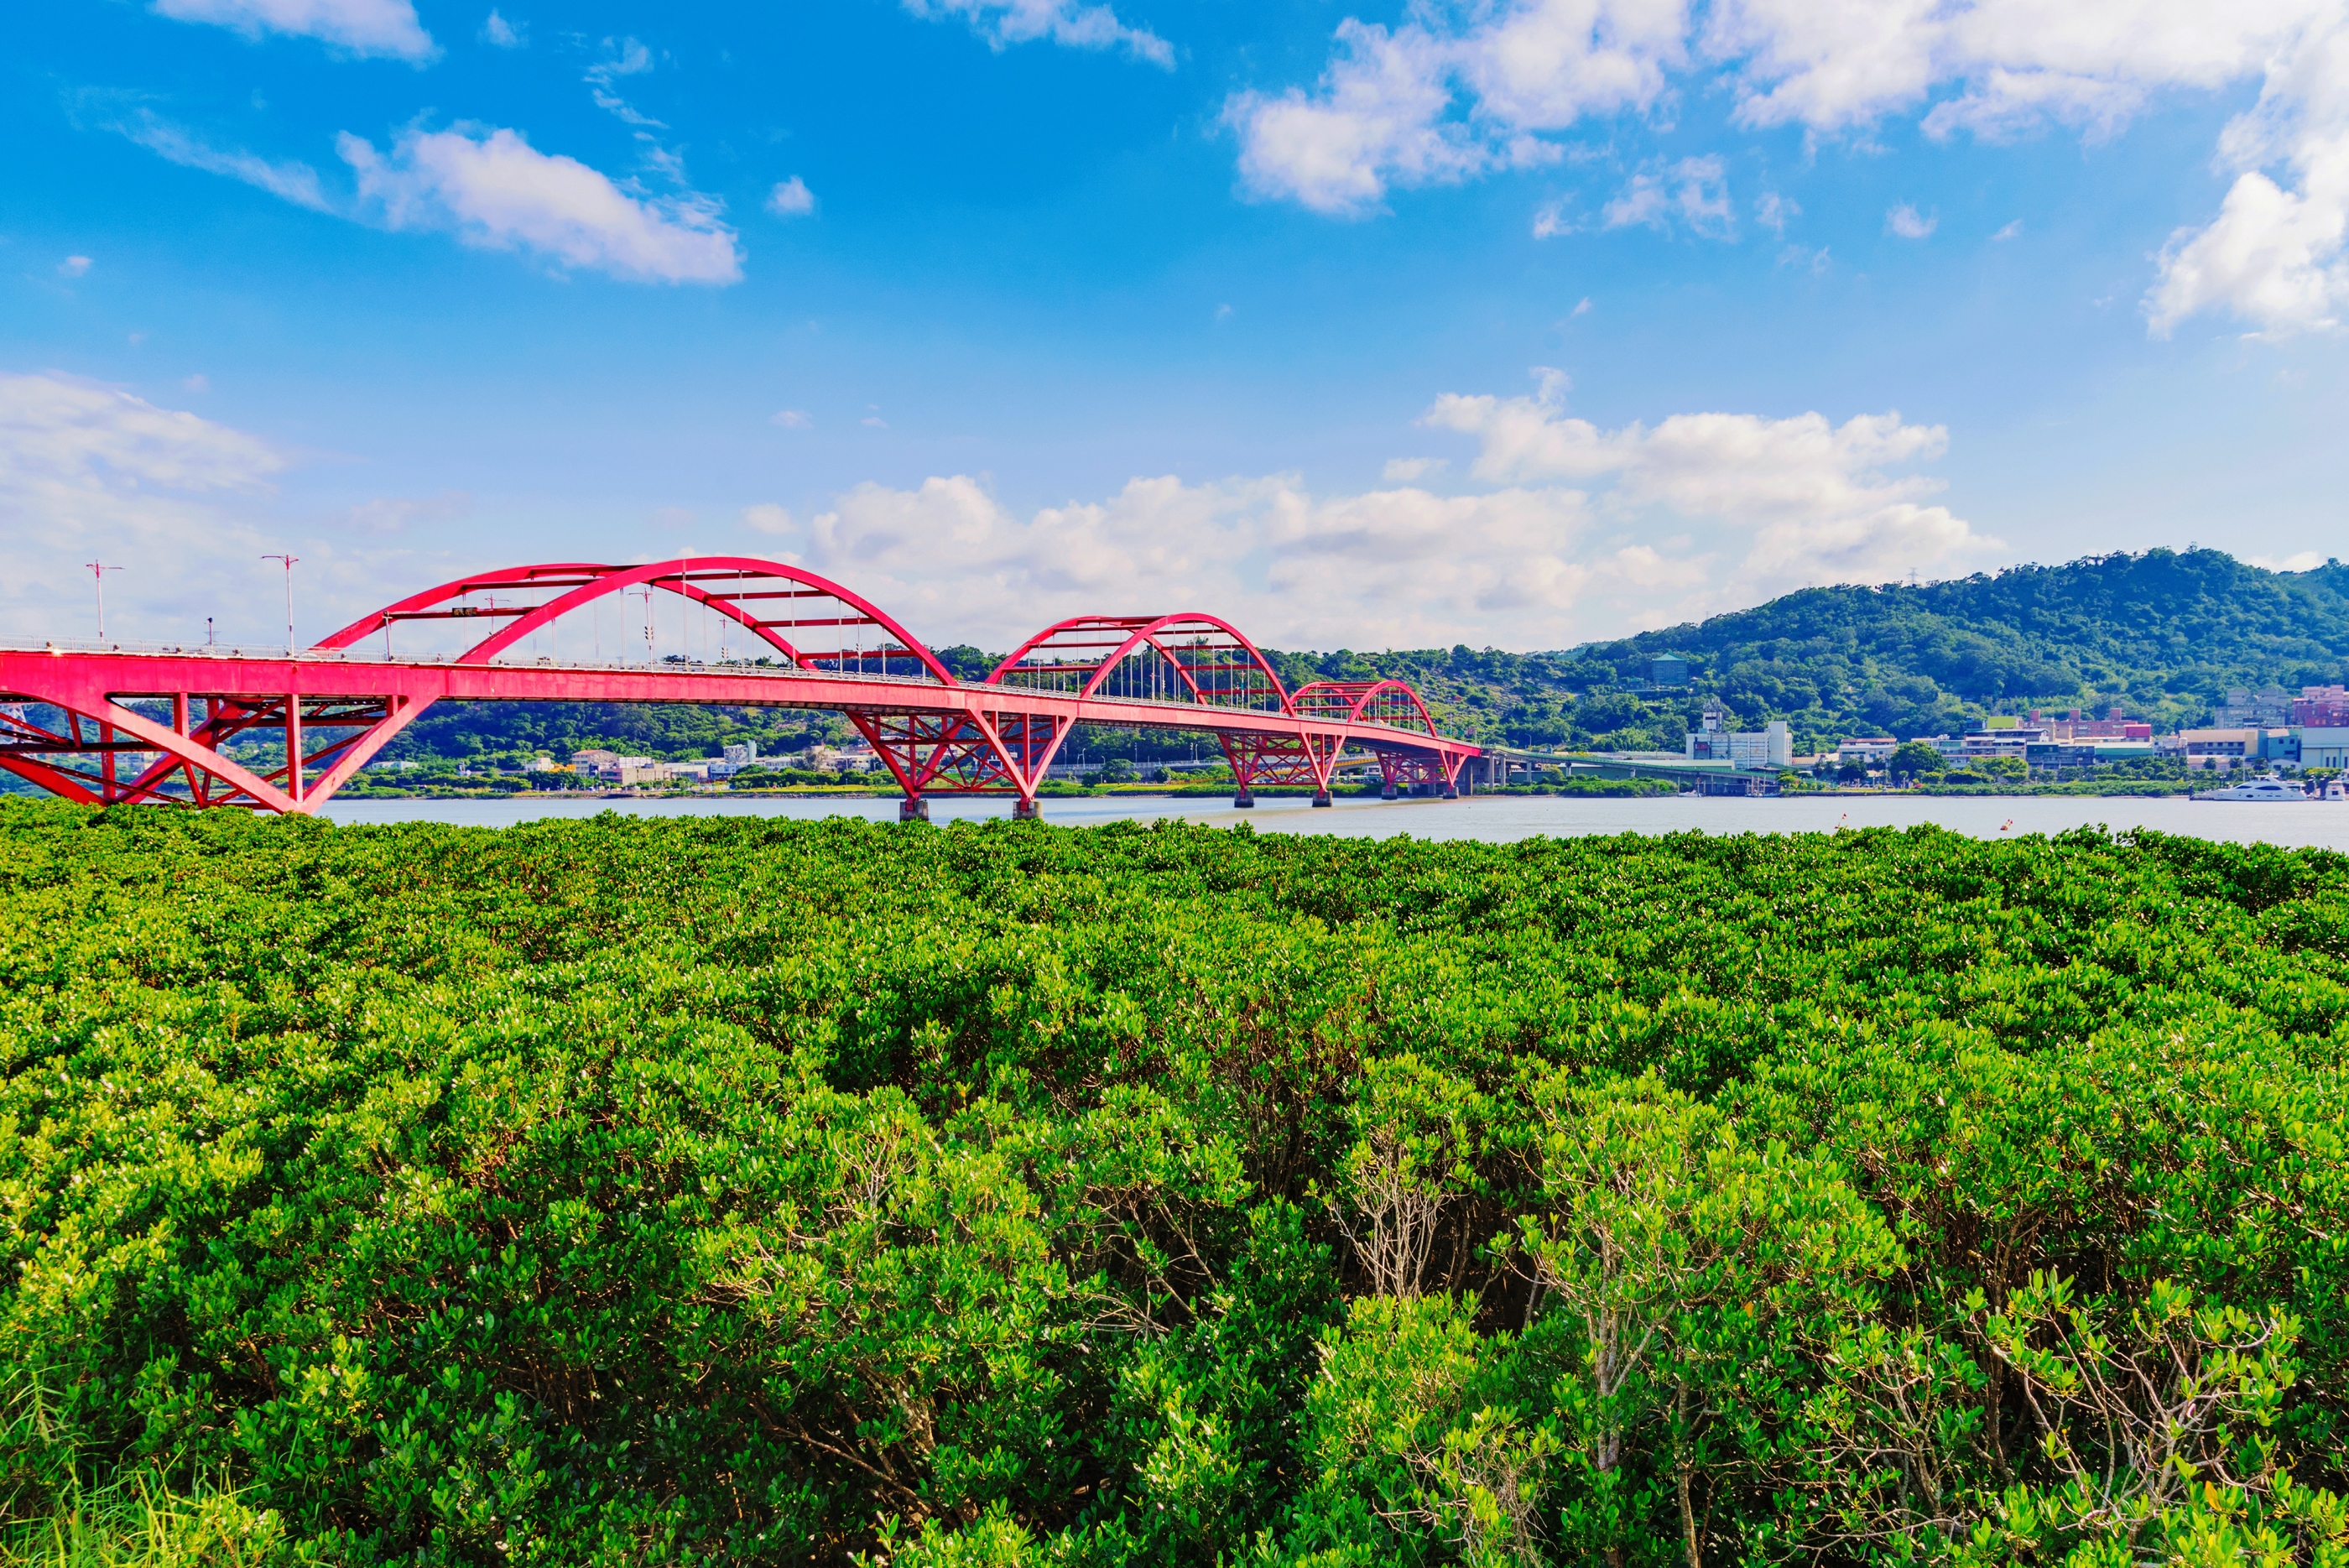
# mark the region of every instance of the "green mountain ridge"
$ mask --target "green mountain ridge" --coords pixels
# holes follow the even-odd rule
[[[1588,743],[1679,750],[1681,733],[1708,699],[1719,701],[1740,724],[1789,720],[1800,751],[1861,733],[1910,737],[1957,731],[1982,715],[2033,706],[2120,710],[2164,730],[2203,721],[2230,688],[2340,682],[2349,651],[2349,568],[2335,561],[2302,573],[2276,572],[2242,563],[2216,549],[2092,556],[2056,566],[2024,566],[1936,583],[1816,587],[1708,619],[1547,654],[1512,655],[1466,649],[1370,655],[1286,656],[1298,674],[1388,674],[1417,683],[1433,707],[1472,738],[1532,746]],[[1662,654],[1682,655],[1693,667],[1686,693],[1642,693],[1651,660]]]
[[[2303,573],[2268,571],[2214,549],[2149,549],[1929,583],[1816,587],[1701,621],[1540,654],[1471,649],[1267,653],[1292,687],[1315,679],[1402,678],[1419,688],[1444,730],[1477,742],[1534,748],[1676,749],[1707,700],[1721,702],[1740,726],[1788,720],[1801,752],[1864,733],[1910,737],[1956,732],[1984,714],[2034,706],[2121,711],[2166,730],[2203,722],[2230,688],[2340,682],[2349,658],[2349,568],[2335,560]],[[567,750],[600,742],[661,756],[706,755],[729,740],[757,739],[771,752],[849,733],[843,721],[785,711],[576,704],[446,704],[419,719],[387,755],[457,757],[518,749]],[[1159,758],[1189,755],[1189,736],[1079,735],[1077,749]],[[1671,652],[1693,666],[1686,691],[1644,691],[1651,659]],[[982,673],[993,657],[963,647],[943,650],[956,669]]]

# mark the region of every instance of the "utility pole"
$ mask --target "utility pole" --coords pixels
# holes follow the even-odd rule
[[[654,613],[652,600],[654,591],[650,584],[647,583],[623,592],[641,595],[645,611],[645,637],[647,668],[656,662],[656,651]]]
[[[280,561],[284,564],[285,581],[285,601],[287,640],[286,648],[289,658],[295,653],[295,644],[291,591],[291,570],[299,558],[287,554],[278,555],[264,555],[259,558]]]
[[[86,564],[93,571],[96,587],[98,639],[102,642],[106,639],[103,598],[103,576],[106,572],[126,569],[119,566],[110,566],[95,561]]]

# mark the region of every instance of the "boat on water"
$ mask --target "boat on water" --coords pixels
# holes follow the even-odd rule
[[[2301,785],[2272,776],[2244,781],[2233,786],[2193,793],[2191,799],[2198,801],[2244,802],[2248,801],[2305,802],[2311,798]]]

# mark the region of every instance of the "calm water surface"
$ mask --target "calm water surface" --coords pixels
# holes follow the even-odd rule
[[[1485,796],[1454,802],[1348,800],[1317,812],[1302,798],[1267,799],[1244,813],[1227,803],[1154,797],[1082,797],[1042,802],[1045,820],[1072,826],[1130,820],[1178,819],[1228,826],[1246,821],[1257,830],[1506,842],[1537,836],[1831,831],[1838,827],[1907,826],[1929,823],[1980,837],[2054,833],[2099,823],[2115,831],[2138,826],[2216,839],[2349,849],[2349,803],[2261,804],[2121,797],[1801,797],[1752,800],[1688,797],[1607,800],[1546,796]],[[895,799],[706,797],[679,800],[574,800],[537,797],[488,801],[335,801],[322,814],[332,820],[352,824],[426,821],[495,827],[527,821],[592,815],[605,810],[645,815],[759,815],[811,820],[838,815],[894,822]],[[935,822],[1009,817],[1009,801],[931,799]]]

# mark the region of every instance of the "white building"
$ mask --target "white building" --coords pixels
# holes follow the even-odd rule
[[[1726,761],[1742,769],[1792,768],[1793,757],[1790,726],[1785,721],[1774,721],[1758,732],[1727,732],[1724,712],[1709,703],[1702,715],[1700,731],[1686,733],[1684,757],[1689,760]]]
[[[2302,767],[2349,768],[2349,728],[2308,726],[2301,731],[2300,761]]]
[[[1846,740],[1837,746],[1837,760],[1844,763],[1857,763],[1863,766],[1882,766],[1900,743],[1893,737],[1868,737]]]

